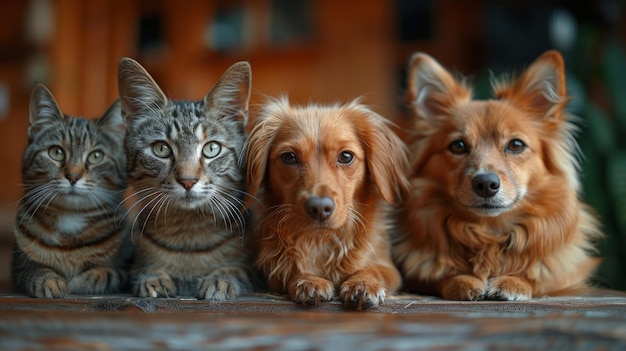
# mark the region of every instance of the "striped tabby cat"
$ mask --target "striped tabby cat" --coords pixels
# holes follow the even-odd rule
[[[132,225],[137,251],[135,265],[131,271],[135,295],[144,297],[194,296],[199,299],[222,300],[232,298],[253,288],[250,257],[242,241],[244,227],[246,219],[242,212],[244,180],[242,157],[251,81],[250,65],[245,61],[235,64],[227,70],[209,93],[201,101],[176,101],[168,99],[153,79],[141,65],[129,58],[122,58],[119,63],[119,92],[122,103],[122,112],[128,127],[127,148],[129,181],[135,192],[133,196],[135,202],[130,209],[135,217]]]
[[[132,255],[132,245],[128,227],[115,216],[127,186],[124,167],[126,160],[123,147],[124,125],[120,112],[120,105],[117,100],[100,119],[92,120],[64,116],[50,92],[44,85],[38,84],[33,89],[30,102],[30,124],[28,131],[29,142],[24,151],[22,171],[25,193],[21,201],[16,220],[15,233],[16,244],[12,264],[12,276],[16,289],[33,297],[46,298],[59,298],[69,293],[88,294],[102,294],[116,292],[123,288],[128,278],[127,266]]]

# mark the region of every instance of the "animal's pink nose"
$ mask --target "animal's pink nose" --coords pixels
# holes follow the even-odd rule
[[[196,179],[179,179],[178,182],[188,191],[196,184],[198,180]]]

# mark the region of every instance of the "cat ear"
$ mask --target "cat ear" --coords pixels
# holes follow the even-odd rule
[[[52,94],[46,86],[38,82],[33,88],[30,99],[29,108],[29,124],[28,133],[29,137],[34,136],[38,130],[49,127],[63,122],[64,116],[58,104]]]
[[[64,116],[55,99],[52,94],[46,86],[38,82],[34,87],[31,94],[29,109],[29,122],[31,125],[44,122],[51,119],[56,121],[57,120],[61,121]]]
[[[538,58],[522,73],[520,77],[507,86],[503,84],[494,88],[496,98],[509,100],[516,104],[517,106],[538,116],[554,118],[562,121],[564,109],[568,100],[566,96],[565,70],[563,59],[560,53],[554,50],[545,53]]]
[[[228,69],[224,73],[211,90],[207,94],[204,98],[205,109],[217,109],[225,112],[225,114],[246,122],[251,90],[251,68],[248,62],[243,61],[234,64]]]
[[[408,88],[407,96],[409,104],[412,106],[417,116],[428,120],[440,115],[444,114],[453,106],[462,101],[468,101],[471,97],[471,90],[455,80],[453,76],[434,59],[429,55],[422,53],[415,53],[409,61],[407,89]]]
[[[115,138],[119,141],[123,141],[126,133],[126,128],[124,119],[122,118],[121,109],[121,103],[119,99],[115,100],[103,115],[98,121],[98,126],[108,134]]]
[[[121,103],[122,117],[132,124],[134,120],[149,116],[156,110],[163,109],[167,104],[167,98],[158,85],[150,75],[139,63],[132,59],[127,57],[120,58],[118,69],[118,86]]]

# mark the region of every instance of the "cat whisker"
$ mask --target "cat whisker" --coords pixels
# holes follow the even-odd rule
[[[126,191],[114,191],[107,189],[100,188],[100,192],[101,196],[105,202],[111,205],[116,207],[120,205],[121,201],[121,195]]]
[[[87,199],[89,199],[93,205],[95,209],[100,210],[104,210],[103,204],[102,203],[96,195],[91,193],[92,192],[87,192],[86,195]]]
[[[164,222],[164,226],[167,227],[167,209],[169,204],[171,200],[169,197],[166,197],[160,201],[159,200],[159,204],[157,212],[154,219],[154,224],[156,228],[157,226],[157,219],[160,218],[160,214],[163,207],[165,204]]]
[[[101,189],[97,194],[98,198],[102,205],[102,210],[111,212],[108,210],[113,209],[112,215],[115,217],[115,211],[119,205],[121,201],[119,196],[121,192],[116,192],[110,191],[106,189]]]
[[[127,201],[135,197],[137,197],[141,194],[147,192],[153,191],[155,192],[151,193],[150,193],[136,200],[131,206],[126,209],[125,213],[120,220],[124,220],[132,211],[136,206],[141,204],[141,202],[157,193],[157,192],[154,187],[150,187],[150,188],[143,189],[139,191],[135,192],[131,194],[123,200],[122,201],[116,209],[116,213],[119,208],[123,208],[123,204]]]
[[[98,201],[100,205],[99,207],[103,210],[105,210],[107,206],[107,205],[112,207],[114,208],[117,206],[118,202],[116,202],[112,196],[103,191],[102,190],[99,194],[95,194],[93,195]]]
[[[43,209],[43,213],[45,213],[47,209],[56,197],[57,197],[58,193],[53,193],[49,198],[45,205],[45,207]]]
[[[167,197],[164,193],[160,192],[153,198],[148,201],[139,212],[136,217],[140,217],[143,212],[148,208],[150,208],[150,209],[144,219],[143,224],[141,227],[141,233],[143,233],[146,229],[146,227],[148,223],[148,221],[152,215],[152,213],[163,197]],[[154,220],[156,225],[157,221],[156,223],[157,218],[155,216]]]
[[[222,205],[227,215],[222,217],[224,217],[224,221],[230,225],[230,230],[233,231],[232,225],[234,221],[241,234],[245,227],[245,222],[243,216],[240,209],[243,205],[243,203],[240,199],[225,191],[218,190],[217,192],[220,196],[223,201],[215,201]],[[227,200],[229,199],[233,200],[232,202]]]
[[[223,198],[217,196],[214,202],[217,206],[223,222],[224,222],[229,232],[233,232],[233,221],[229,220],[231,219],[230,214],[231,216],[230,211],[228,207],[229,202],[225,201],[223,202],[217,200],[223,200]]]
[[[250,194],[242,190],[235,187],[228,186],[224,186],[224,189],[229,190],[232,192],[221,191],[222,194],[232,199],[235,203],[241,207],[246,203],[243,201],[243,197]],[[235,196],[234,194],[240,194],[243,196],[241,197]]]
[[[209,200],[209,206],[217,223],[217,219],[216,217],[217,213],[215,212],[218,212],[222,220],[229,231],[232,231],[232,225],[227,219],[227,217],[224,211],[223,204],[221,204],[218,200],[218,198],[221,199],[221,197],[215,196],[216,197],[211,197]]]
[[[149,201],[146,205],[146,207],[151,206],[151,208],[146,217],[145,218],[141,231],[143,233],[148,222],[154,211],[160,204],[160,203],[168,198],[166,194],[164,193],[159,193],[159,195]],[[154,220],[155,226],[156,228],[158,216],[155,216]],[[150,205],[154,202],[154,205]]]
[[[55,187],[53,184],[47,184],[44,186],[37,188],[35,195],[31,201],[31,199],[27,200],[25,204],[31,203],[26,211],[24,218],[29,216],[29,220],[26,225],[30,225],[30,222],[35,215],[45,203],[45,205],[43,208],[43,213],[45,213],[48,207],[53,201],[58,194],[54,191]],[[32,196],[30,195],[24,195],[27,196]]]
[[[207,202],[205,205],[207,206],[204,206],[197,208],[197,211],[200,211],[204,217],[204,218],[208,218],[205,212],[204,213],[205,209],[209,209],[208,210],[213,216],[215,221],[215,212],[216,212],[214,208],[215,204],[215,200],[212,196],[207,198]]]
[[[20,203],[25,204],[31,203],[43,194],[45,194],[48,189],[46,188],[51,184],[43,184],[45,185],[38,186],[31,188],[26,191],[25,190],[25,195],[20,198]]]
[[[30,224],[30,221],[42,204],[46,201],[53,191],[52,190],[54,187],[50,184],[46,184],[41,186],[37,187],[26,193],[20,200],[21,205],[20,208],[25,208],[25,212],[24,216],[20,220],[19,225],[22,225],[24,220],[27,216],[29,220],[26,225]]]
[[[153,198],[143,205],[136,215],[131,226],[131,232],[133,233],[135,232],[134,228],[140,218],[142,214],[153,202],[166,195],[158,191],[154,191],[144,196],[140,199],[128,210],[129,212],[136,206],[143,203],[144,200],[153,197]],[[139,232],[140,236],[143,232],[145,228],[146,222],[149,218],[149,216],[147,216],[144,221],[141,231]],[[133,235],[133,242],[134,240],[134,233]]]

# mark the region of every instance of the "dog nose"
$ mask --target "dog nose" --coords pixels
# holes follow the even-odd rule
[[[500,186],[500,180],[498,176],[494,173],[484,173],[475,176],[472,180],[472,190],[479,196],[484,198],[488,198],[493,196],[498,193]]]
[[[335,207],[334,201],[329,197],[326,196],[322,197],[313,196],[305,203],[305,208],[310,217],[319,221],[322,221],[326,219],[331,216],[334,211]]]

